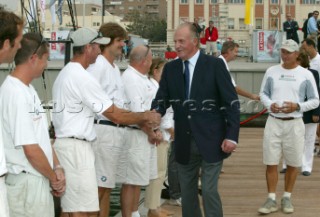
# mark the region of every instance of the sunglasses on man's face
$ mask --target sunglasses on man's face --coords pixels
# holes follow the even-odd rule
[[[95,40],[101,38],[103,38],[103,36],[101,32],[98,32],[98,35],[89,42],[89,44],[95,43],[94,42]]]
[[[147,49],[147,50],[144,57],[147,57],[148,53],[149,53],[150,49],[149,45],[145,45],[145,46]]]
[[[48,43],[46,39],[41,35],[41,41],[35,50],[32,55],[36,54],[40,48],[43,44]]]

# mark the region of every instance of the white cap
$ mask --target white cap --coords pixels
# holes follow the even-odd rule
[[[300,51],[299,50],[299,46],[294,40],[290,39],[286,40],[282,43],[281,49],[284,49],[290,52]]]
[[[103,37],[101,32],[97,32],[97,31],[91,28],[84,27],[78,29],[71,35],[71,39],[74,47],[81,46],[92,43],[96,43],[105,45],[109,43],[110,42],[110,38],[106,37]]]

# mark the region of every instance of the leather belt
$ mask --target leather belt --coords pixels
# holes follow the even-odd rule
[[[67,138],[80,140],[83,141],[89,142],[91,141],[87,141],[89,140],[78,138],[73,136],[71,137],[67,137]]]
[[[140,128],[133,126],[124,125],[120,124],[116,124],[110,121],[106,120],[94,120],[94,124],[98,124],[111,126],[123,128],[127,127],[133,129],[140,130]]]
[[[284,121],[293,120],[296,118],[292,117],[277,117],[273,115],[270,114],[270,116],[276,119],[277,119]]]

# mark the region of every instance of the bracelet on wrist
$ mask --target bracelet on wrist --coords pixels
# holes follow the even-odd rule
[[[62,169],[63,171],[63,168],[60,164],[53,167],[55,168],[53,169],[54,171],[58,169]]]

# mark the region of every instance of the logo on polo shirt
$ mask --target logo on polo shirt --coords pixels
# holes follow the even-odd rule
[[[107,178],[106,176],[101,176],[101,178],[100,178],[102,182],[106,182]]]
[[[279,79],[279,80],[290,81],[296,81],[295,77],[293,76],[295,75],[284,75],[282,74]]]

